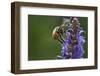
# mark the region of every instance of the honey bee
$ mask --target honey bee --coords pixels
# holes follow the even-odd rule
[[[56,26],[58,27],[55,27],[52,33],[52,37],[54,40],[58,40],[61,44],[65,41],[63,37],[62,38],[63,32],[63,31],[60,26]]]
[[[68,20],[70,19],[64,18],[63,19],[63,23],[59,26],[55,27],[52,33],[52,37],[54,40],[58,40],[61,44],[65,42],[64,34],[65,34],[67,27],[70,21]]]

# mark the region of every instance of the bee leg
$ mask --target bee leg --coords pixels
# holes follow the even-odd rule
[[[57,59],[63,59],[63,57],[59,55],[58,54]]]

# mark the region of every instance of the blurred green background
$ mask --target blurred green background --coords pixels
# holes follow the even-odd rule
[[[60,55],[61,47],[60,43],[57,41],[52,39],[52,32],[55,27],[61,25],[62,23],[63,17],[61,16],[51,16],[35,15],[28,15],[28,60],[46,60],[53,59],[57,59],[57,55]],[[80,19],[79,17],[80,24],[81,22],[81,28],[82,26],[85,31],[84,35],[86,39],[85,38],[86,42],[84,46],[85,54],[84,53],[84,58],[87,58],[88,49],[87,44],[88,44],[87,41],[87,33],[88,29],[87,31],[88,27],[87,29],[88,24],[87,26],[88,22],[88,18],[86,17],[81,17]]]

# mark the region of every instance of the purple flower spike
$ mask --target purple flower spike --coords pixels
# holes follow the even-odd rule
[[[81,36],[81,34],[83,30],[81,30],[79,26],[78,26],[76,34],[75,33],[76,38],[76,42],[74,43],[72,43],[72,28],[68,28],[68,30],[66,30],[66,33],[67,37],[65,41],[66,42],[63,42],[61,51],[61,55],[62,59],[71,59],[69,58],[73,59],[76,59],[83,58],[84,51],[83,46],[83,45],[85,42],[85,40],[83,36]],[[71,52],[68,46],[71,45],[73,46],[71,47],[72,51]],[[73,36],[74,36],[74,35],[73,34]]]

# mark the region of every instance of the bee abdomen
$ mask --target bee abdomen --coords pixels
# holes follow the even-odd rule
[[[52,34],[52,38],[56,40],[58,40],[59,36],[60,35],[56,32]]]

